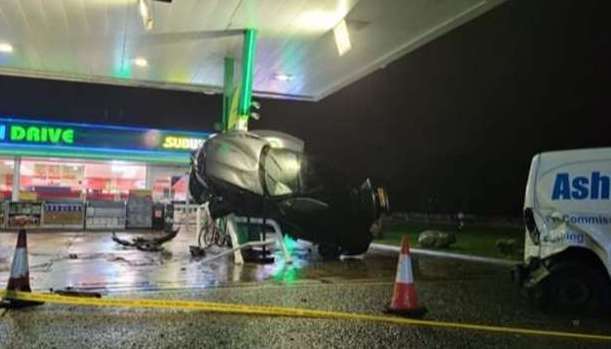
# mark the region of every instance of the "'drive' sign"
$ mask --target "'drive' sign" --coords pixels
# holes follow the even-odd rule
[[[114,159],[118,156],[124,156],[139,160],[146,158],[150,158],[154,160],[169,161],[167,155],[182,162],[189,161],[189,154],[193,149],[197,149],[208,137],[209,133],[175,130],[167,130],[111,125],[101,125],[21,119],[4,118],[0,116],[0,154],[36,154],[41,153],[44,157],[51,152],[55,152],[60,156],[87,156],[95,154],[96,158],[102,157]]]
[[[47,144],[73,144],[75,140],[75,132],[73,128],[53,127],[38,125],[0,124],[0,140],[8,140],[12,142],[42,143]]]

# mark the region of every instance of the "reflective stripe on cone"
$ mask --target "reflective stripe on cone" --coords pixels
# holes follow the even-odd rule
[[[31,289],[29,279],[29,269],[27,247],[27,235],[25,229],[20,229],[18,235],[17,244],[13,258],[10,276],[7,285],[7,291],[12,291],[31,292]],[[8,296],[3,298],[0,304],[2,307],[17,308],[43,304],[42,302],[21,300],[13,299]]]
[[[401,249],[401,253],[399,257],[393,294],[390,306],[387,308],[387,312],[395,314],[413,317],[422,317],[426,312],[426,308],[418,305],[417,296],[414,281],[411,258],[409,250],[409,241],[407,236],[402,237]]]

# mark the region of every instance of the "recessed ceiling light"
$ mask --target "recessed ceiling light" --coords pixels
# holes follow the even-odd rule
[[[13,47],[11,44],[7,43],[0,43],[0,52],[7,53],[12,53],[13,51]]]
[[[296,19],[296,23],[297,27],[304,31],[311,32],[323,32],[329,30],[341,19],[344,14],[340,14],[333,11],[311,10],[313,11],[306,11],[300,14]]]
[[[144,26],[146,30],[151,30],[153,27],[153,17],[151,11],[151,5],[148,0],[139,0],[138,4],[139,10],[140,15]]]
[[[274,75],[274,79],[281,81],[289,81],[293,79],[293,76],[288,74],[281,73],[277,73]]]
[[[342,56],[346,53],[351,50],[351,44],[349,32],[346,23],[344,19],[334,28],[334,34],[335,40],[339,55]]]
[[[144,58],[140,57],[133,59],[134,64],[139,67],[147,67],[148,65],[148,61]]]

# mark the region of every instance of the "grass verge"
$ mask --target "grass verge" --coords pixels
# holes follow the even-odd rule
[[[461,231],[456,233],[457,242],[449,247],[444,249],[437,249],[442,251],[487,257],[501,258],[515,260],[522,260],[522,255],[521,251],[524,243],[524,232],[522,228],[497,228],[470,226],[465,226]],[[449,226],[420,223],[403,223],[385,226],[383,232],[383,238],[374,240],[374,242],[379,243],[399,246],[403,235],[408,235],[411,247],[423,248],[417,243],[419,233],[425,230],[457,231],[456,226]],[[518,252],[511,255],[503,255],[496,246],[497,239],[515,239],[517,242]]]

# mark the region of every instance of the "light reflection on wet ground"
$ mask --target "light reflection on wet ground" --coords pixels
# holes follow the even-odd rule
[[[111,233],[89,232],[70,233],[50,232],[33,232],[28,234],[30,273],[33,289],[42,290],[70,287],[106,291],[133,290],[154,290],[172,288],[203,288],[250,282],[291,284],[301,282],[333,282],[339,279],[392,279],[396,262],[395,257],[384,256],[335,262],[323,262],[311,246],[306,243],[299,243],[292,249],[293,263],[288,265],[279,251],[274,251],[275,262],[271,264],[246,263],[242,266],[232,264],[232,256],[207,262],[191,257],[188,246],[195,241],[192,233],[179,234],[175,239],[165,244],[163,252],[146,252],[119,245],[111,240]],[[1,233],[0,238],[0,285],[6,282],[16,238],[15,233]],[[129,238],[145,234],[123,233],[117,235]],[[220,253],[220,248],[212,248],[209,253]]]
[[[79,233],[35,232],[28,235],[30,271],[33,290],[57,289],[69,286],[111,293],[125,293],[129,296],[142,297],[142,291],[149,291],[145,297],[158,297],[174,299],[200,299],[212,301],[276,305],[381,314],[390,300],[398,256],[371,252],[360,259],[323,262],[309,244],[298,244],[293,251],[294,264],[286,264],[281,254],[275,253],[275,263],[264,265],[249,263],[242,266],[233,265],[231,257],[217,259],[209,263],[191,257],[188,246],[194,242],[193,234],[179,233],[176,239],[166,244],[164,252],[144,252],[118,245],[112,241],[110,233]],[[596,343],[523,336],[495,335],[475,332],[408,327],[404,328],[366,323],[297,319],[253,318],[195,313],[158,312],[126,309],[78,308],[67,306],[50,305],[22,312],[10,312],[0,320],[0,347],[82,347],[88,340],[93,347],[223,347],[227,346],[306,347],[522,347],[589,346]],[[548,329],[559,331],[609,333],[609,323],[598,319],[549,316],[532,309],[512,286],[507,268],[440,258],[413,256],[414,273],[420,301],[430,309],[426,319]],[[0,288],[5,286],[16,239],[15,233],[0,233]],[[131,239],[137,234],[118,234]]]

